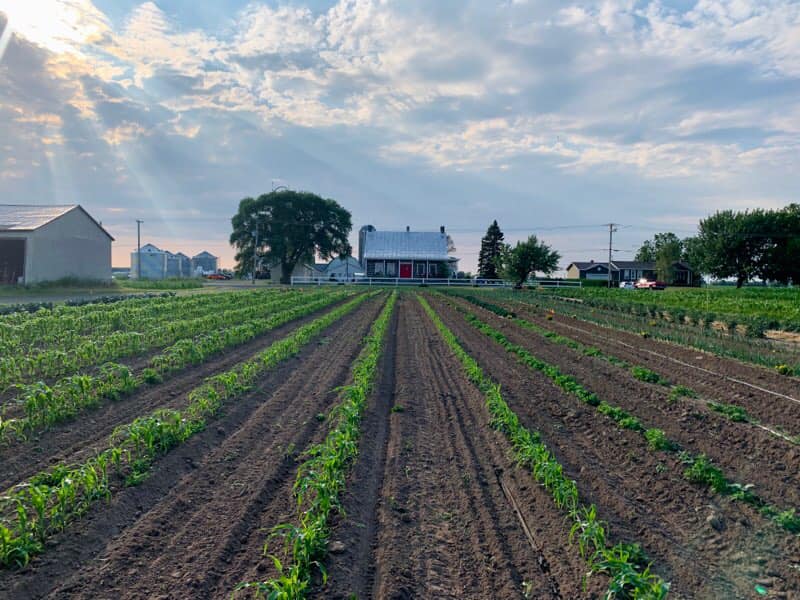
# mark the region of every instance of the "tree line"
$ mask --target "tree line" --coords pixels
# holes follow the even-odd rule
[[[660,277],[670,280],[672,267],[676,261],[684,261],[697,272],[720,279],[735,278],[737,287],[742,287],[746,282],[756,279],[781,283],[800,282],[800,204],[791,204],[781,209],[756,209],[743,211],[723,210],[700,221],[697,235],[682,239],[670,232],[657,234],[642,245],[636,255],[636,260],[654,262]]]

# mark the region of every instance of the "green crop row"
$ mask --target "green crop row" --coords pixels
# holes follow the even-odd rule
[[[285,554],[291,555],[291,564],[285,566],[277,555],[271,556],[278,573],[277,577],[265,581],[241,583],[235,590],[250,590],[255,597],[297,599],[304,598],[309,590],[315,571],[321,572],[324,580],[327,576],[322,563],[327,552],[331,512],[341,511],[340,496],[345,488],[347,474],[358,453],[361,420],[378,373],[378,365],[386,332],[389,326],[397,296],[395,291],[389,298],[380,315],[372,326],[362,351],[352,367],[352,383],[341,388],[339,394],[341,401],[330,413],[333,425],[324,441],[307,452],[309,458],[299,467],[294,489],[299,513],[297,522],[280,524],[274,527],[264,547],[264,553],[269,554],[269,541],[276,536],[284,538]]]
[[[651,337],[706,351],[714,354],[764,366],[786,376],[800,375],[800,365],[796,351],[776,344],[771,340],[722,335],[713,330],[685,326],[661,320],[657,321],[610,311],[603,311],[575,302],[570,303],[547,294],[533,296],[525,293],[510,293],[494,290],[490,296],[496,300],[503,300],[523,306],[530,310],[539,309],[560,309],[566,315],[603,326],[638,334],[644,337]],[[450,295],[462,295],[454,290],[447,290]],[[484,297],[489,294],[473,291],[474,294]]]
[[[493,427],[502,432],[511,442],[519,462],[531,469],[534,478],[552,494],[557,507],[566,512],[572,524],[569,535],[570,542],[577,541],[579,552],[588,562],[591,572],[605,573],[610,577],[610,583],[606,598],[631,598],[656,600],[666,598],[670,585],[651,571],[638,544],[619,543],[612,546],[608,545],[608,525],[598,519],[595,505],[581,505],[576,483],[566,477],[560,464],[542,441],[540,435],[525,428],[502,397],[499,386],[486,376],[478,364],[463,348],[456,337],[446,326],[424,298],[418,297],[424,309],[459,360],[467,376],[481,391],[485,396]]]
[[[647,429],[639,420],[622,409],[608,404],[598,398],[596,394],[587,390],[574,378],[563,374],[557,367],[537,358],[526,349],[509,341],[504,335],[461,307],[455,306],[457,310],[461,310],[467,321],[477,329],[495,341],[510,353],[514,354],[521,363],[544,374],[563,390],[615,421],[620,427],[638,432],[645,437],[651,449],[672,452],[680,452],[680,458],[687,464],[693,465],[698,461],[703,468],[711,462],[703,455],[694,456],[685,451],[681,451],[679,444],[667,439],[663,431],[655,429]],[[697,483],[705,483],[714,491],[752,505],[763,514],[791,533],[800,533],[800,515],[795,515],[795,508],[779,509],[769,504],[750,490],[751,486],[732,482],[725,478],[721,471],[713,467],[720,474],[714,481],[695,477],[689,469],[683,473],[687,480]]]
[[[747,335],[760,336],[767,329],[800,330],[800,292],[796,289],[764,289],[754,288],[739,290],[714,288],[671,290],[666,293],[631,292],[626,290],[594,288],[590,289],[560,289],[539,291],[537,295],[547,294],[554,296],[578,298],[588,305],[600,308],[621,311],[641,316],[647,316],[708,327],[715,321],[723,323],[731,333],[740,324],[748,329]]]
[[[150,349],[164,346],[180,339],[196,335],[215,327],[220,327],[232,322],[239,322],[298,302],[296,295],[282,296],[263,303],[255,296],[249,306],[228,310],[216,310],[197,318],[185,319],[175,312],[168,320],[144,333],[133,331],[122,331],[84,340],[80,345],[69,350],[54,349],[36,350],[28,353],[8,355],[0,358],[0,388],[22,383],[36,377],[55,377],[100,363],[143,353]]]
[[[82,515],[97,501],[111,496],[113,487],[109,477],[110,473],[123,477],[128,484],[137,484],[145,478],[153,461],[204,428],[209,420],[218,413],[224,402],[242,394],[268,370],[297,353],[322,331],[350,312],[374,294],[362,294],[279,340],[249,360],[224,373],[212,377],[188,394],[189,404],[183,410],[160,409],[125,426],[120,427],[111,435],[111,447],[78,466],[58,465],[31,478],[27,483],[16,486],[0,499],[0,566],[26,565],[31,557],[43,551],[45,540]]]
[[[247,291],[222,294],[204,294],[162,297],[132,301],[124,301],[111,305],[89,305],[77,308],[58,307],[51,311],[41,311],[25,318],[0,317],[0,344],[31,345],[42,348],[90,335],[108,334],[114,331],[126,331],[133,327],[141,328],[141,324],[156,320],[166,321],[177,314],[187,319],[191,315],[204,314],[213,309],[224,310],[245,306],[276,293]]]
[[[585,355],[600,358],[618,367],[626,369],[636,378],[644,382],[657,384],[670,388],[669,401],[675,401],[682,397],[697,398],[697,393],[684,385],[673,385],[657,373],[643,367],[633,365],[622,359],[608,354],[593,346],[587,346],[575,340],[558,334],[520,317],[503,307],[466,294],[455,294],[446,292],[445,294],[465,299],[469,302],[505,318],[509,318],[515,323],[526,329],[530,330],[556,343],[564,345]],[[759,421],[748,414],[744,408],[734,405],[719,403],[708,400],[701,400],[713,411],[734,422],[746,422],[761,427],[772,435],[794,444],[800,443],[798,437],[763,426]]]
[[[304,296],[304,304],[291,303],[292,307],[273,314],[258,314],[247,322],[223,328],[190,340],[182,340],[150,359],[149,366],[136,377],[126,366],[110,363],[102,366],[99,375],[76,375],[68,377],[51,387],[41,382],[24,387],[21,395],[26,417],[19,419],[8,419],[0,421],[0,442],[6,441],[11,434],[22,439],[29,433],[72,418],[83,411],[98,406],[103,399],[117,400],[148,383],[160,382],[163,376],[191,365],[198,364],[222,350],[243,344],[272,329],[340,300],[348,294],[342,292],[334,293],[326,292],[320,294]]]

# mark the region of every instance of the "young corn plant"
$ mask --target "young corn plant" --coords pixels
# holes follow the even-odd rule
[[[502,397],[499,386],[486,376],[478,364],[463,348],[454,335],[422,296],[418,296],[419,301],[448,346],[456,355],[466,375],[484,394],[492,426],[506,435],[513,447],[519,462],[531,469],[533,477],[551,493],[558,508],[566,512],[573,524],[570,530],[570,541],[577,540],[580,554],[588,561],[591,572],[602,572],[609,576],[611,583],[605,598],[632,598],[658,600],[665,598],[669,590],[669,583],[650,571],[650,566],[642,564],[641,553],[632,551],[639,546],[619,544],[610,548],[606,545],[607,525],[597,519],[595,506],[581,506],[576,483],[565,476],[560,464],[541,441],[538,433],[527,430]]]
[[[0,498],[0,531],[3,547],[0,557],[0,566],[10,566],[25,562],[44,548],[42,542],[55,533],[61,531],[91,508],[97,501],[110,498],[112,492],[109,474],[112,470],[132,484],[141,482],[146,476],[152,462],[205,427],[207,420],[216,415],[224,401],[240,394],[262,374],[288,357],[297,353],[326,328],[376,293],[360,295],[311,322],[273,344],[250,360],[231,370],[237,377],[213,377],[189,395],[189,405],[182,411],[160,409],[116,430],[111,437],[112,446],[79,466],[57,465],[49,470],[34,476],[28,483],[16,487],[12,493]],[[112,369],[124,381],[128,380],[124,374]]]
[[[276,526],[265,544],[264,553],[271,556],[278,575],[267,581],[241,583],[235,590],[249,590],[255,597],[304,599],[316,570],[325,581],[327,576],[323,566],[329,538],[329,521],[331,514],[341,510],[340,497],[345,487],[347,473],[358,452],[361,419],[376,378],[384,338],[390,322],[397,296],[395,291],[390,297],[371,329],[364,346],[352,369],[352,383],[339,389],[340,402],[330,413],[333,426],[323,442],[307,451],[308,459],[299,467],[294,489],[299,514],[297,523],[286,523]],[[269,540],[275,537],[282,537],[284,541],[284,555],[291,556],[291,562],[287,567],[280,558],[270,553]]]

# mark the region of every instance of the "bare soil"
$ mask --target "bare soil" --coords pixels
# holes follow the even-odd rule
[[[254,390],[233,402],[211,426],[155,463],[152,474],[138,487],[120,489],[107,505],[100,505],[66,532],[51,539],[45,553],[23,570],[0,572],[0,598],[227,598],[237,583],[255,576],[270,562],[260,554],[266,535],[264,528],[286,520],[295,511],[291,491],[298,458],[307,447],[325,435],[326,423],[316,416],[328,410],[336,397],[335,388],[347,382],[351,363],[360,351],[363,337],[380,310],[381,300],[372,299],[332,326],[294,358],[265,375]]]
[[[333,540],[344,545],[328,560],[329,585],[319,588],[313,597],[334,599],[357,598],[405,599],[410,598],[521,598],[526,589],[532,598],[572,598],[595,597],[605,582],[599,577],[585,594],[580,588],[585,566],[575,550],[564,544],[569,532],[547,493],[533,483],[530,474],[516,469],[504,439],[490,428],[480,392],[460,373],[460,366],[412,295],[399,300],[396,327],[383,367],[383,377],[367,421],[362,449],[345,501],[345,516],[334,529]],[[520,507],[520,512],[534,535],[529,541],[503,487]]]
[[[452,300],[502,332],[512,342],[526,349],[539,358],[558,367],[562,372],[575,378],[588,390],[597,394],[599,398],[624,409],[639,419],[646,428],[658,428],[664,430],[669,438],[694,453],[706,453],[716,464],[721,465],[729,478],[743,484],[755,484],[754,492],[780,507],[800,507],[800,447],[744,422],[735,423],[708,408],[704,402],[689,398],[671,401],[669,389],[662,385],[645,383],[635,378],[626,370],[599,358],[590,356],[551,341],[489,311],[460,300]],[[662,363],[659,373],[669,377],[669,372]],[[547,319],[536,319],[536,323],[546,328]],[[632,357],[624,357],[633,364],[644,366]],[[569,330],[564,336],[575,339],[575,333]],[[616,346],[607,350],[617,356]]]
[[[654,569],[673,584],[673,596],[685,598],[749,598],[755,584],[764,585],[773,597],[788,598],[800,591],[800,576],[795,565],[800,564],[800,541],[771,523],[767,523],[749,507],[718,496],[683,479],[683,467],[675,458],[650,452],[640,434],[618,428],[615,423],[559,389],[545,376],[515,361],[504,350],[466,322],[463,317],[443,301],[432,298],[432,304],[466,349],[493,379],[501,384],[504,397],[526,427],[539,432],[564,467],[565,473],[576,481],[585,501],[596,505],[601,518],[609,523],[613,539],[639,542],[648,556],[654,560]]]
[[[187,393],[198,386],[208,377],[224,371],[251,357],[300,326],[313,320],[333,309],[334,305],[280,326],[242,345],[225,350],[201,364],[189,367],[168,377],[163,383],[144,386],[132,394],[117,401],[107,400],[96,409],[87,411],[72,420],[55,425],[49,429],[33,434],[25,441],[12,440],[0,447],[0,489],[6,489],[23,481],[51,465],[63,462],[75,462],[105,446],[108,438],[116,427],[129,422],[158,408],[178,408],[187,405]]]
[[[707,398],[720,402],[742,406],[750,414],[765,424],[795,436],[800,435],[800,380],[782,375],[771,370],[665,341],[647,338],[631,333],[556,314],[552,320],[546,320],[541,312],[521,303],[506,306],[525,318],[589,345],[594,345],[626,360],[652,369],[676,384],[686,385]]]

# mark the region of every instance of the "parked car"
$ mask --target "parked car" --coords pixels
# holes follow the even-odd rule
[[[634,282],[630,281],[621,281],[618,288],[630,290],[634,290],[635,288]]]
[[[666,287],[666,283],[661,281],[653,281],[644,279],[640,279],[635,285],[635,289],[660,290],[664,290]]]
[[[211,273],[213,274],[205,275],[206,280],[207,279],[212,280],[226,280],[230,278],[224,275],[225,274],[215,273]]]

